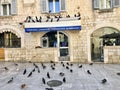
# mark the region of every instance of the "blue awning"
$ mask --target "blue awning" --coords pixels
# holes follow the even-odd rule
[[[65,30],[81,30],[81,26],[63,26],[59,27],[38,27],[32,28],[34,27],[25,28],[25,32],[36,32],[49,31],[56,31],[60,30],[58,31]]]

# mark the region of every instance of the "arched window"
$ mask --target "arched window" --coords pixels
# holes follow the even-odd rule
[[[68,36],[62,32],[58,31],[51,31],[47,33],[42,37],[42,47],[57,47],[58,49],[58,56],[60,61],[69,61],[70,59],[69,53],[70,55],[69,50],[69,42],[68,44],[69,39],[68,41]]]
[[[116,29],[111,27],[103,27],[101,28],[100,28],[92,33],[91,36],[91,56],[93,61],[99,61],[97,62],[102,61],[104,61],[104,55],[103,57],[104,53],[104,46],[107,46],[120,45],[120,36],[119,38],[120,34],[119,30]]]
[[[45,47],[68,47],[68,38],[64,33],[55,31],[53,31],[46,33],[42,38],[42,46]]]
[[[21,38],[17,37],[14,33],[8,32],[2,32],[4,33],[0,33],[0,47],[11,48],[16,48],[21,47]]]

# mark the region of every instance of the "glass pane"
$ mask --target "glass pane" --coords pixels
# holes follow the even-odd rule
[[[50,12],[54,12],[53,4],[53,0],[49,0],[49,10]]]
[[[60,7],[61,7],[60,10],[63,11],[65,10],[65,4],[66,6],[65,0],[60,0],[61,1],[60,4],[61,4]]]
[[[43,37],[48,38],[48,42],[46,42],[46,45],[49,47],[57,47],[57,32],[56,31],[52,31],[47,33],[41,38],[45,38]],[[43,44],[45,43],[41,43]],[[43,46],[45,45],[41,45]]]
[[[19,38],[14,34],[10,32],[6,32],[2,33],[2,35],[0,37],[1,41],[0,42],[0,47],[5,47],[8,48],[6,47],[11,48],[21,47],[21,38]]]
[[[4,47],[4,33],[0,33],[0,47]]]
[[[59,0],[55,0],[55,12],[59,12],[60,10],[60,5]]]
[[[64,48],[60,49],[60,56],[68,56],[69,55],[68,48],[62,49]]]
[[[100,0],[100,8],[103,9],[110,9],[111,7],[111,0]]]
[[[59,34],[60,40],[60,47],[68,47],[68,38],[65,34],[61,33]]]
[[[11,5],[9,3],[9,15],[11,15]]]
[[[7,5],[3,5],[3,15],[7,15]]]

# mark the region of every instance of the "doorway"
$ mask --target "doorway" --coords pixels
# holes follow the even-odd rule
[[[104,62],[104,47],[106,44],[105,43],[107,42],[104,42],[110,40],[111,42],[112,43],[107,45],[111,46],[110,45],[112,46],[114,42],[114,39],[107,38],[103,38],[103,36],[105,36],[109,34],[115,33],[119,33],[120,32],[116,29],[111,27],[105,27],[101,28],[95,31],[91,34],[91,45],[90,43],[91,47],[91,60],[94,62]]]
[[[64,33],[60,31],[51,31],[47,33],[42,37],[42,47],[47,47],[48,48],[52,47],[57,48],[58,52],[58,57],[59,61],[69,61],[70,60],[69,51],[69,41],[68,43],[69,39],[68,41],[68,36]]]

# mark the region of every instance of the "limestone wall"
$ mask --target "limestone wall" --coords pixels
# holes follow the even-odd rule
[[[120,63],[120,46],[105,46],[104,49],[104,57],[105,63]]]
[[[58,57],[57,53],[57,49],[53,48],[48,48],[50,49],[46,48],[41,48],[33,49],[19,48],[6,48],[5,51],[5,61],[15,61],[24,62],[28,61],[37,62],[49,62],[51,60],[57,61],[57,55]]]
[[[107,12],[99,12],[99,10],[93,10],[92,5],[92,0],[66,0],[66,11],[59,13],[64,17],[69,14],[72,17],[79,12],[81,13],[81,22],[82,30],[78,32],[68,32],[70,37],[71,42],[70,43],[70,49],[71,61],[80,62],[86,62],[91,61],[91,56],[90,58],[91,53],[90,48],[90,42],[91,44],[90,38],[91,34],[96,30],[102,27],[112,27],[117,29],[120,30],[120,7],[114,8],[113,11]],[[22,57],[22,58],[29,59],[31,58],[31,56],[29,57],[30,54],[28,53],[27,52],[32,49],[33,49],[34,52],[34,47],[40,45],[40,37],[44,34],[43,32],[35,33],[25,33],[24,30],[24,20],[25,20],[27,16],[41,16],[44,18],[45,18],[47,14],[45,13],[41,13],[40,2],[40,0],[17,0],[17,14],[12,16],[0,16],[0,27],[6,25],[12,26],[17,28],[16,31],[19,30],[23,33],[20,33],[22,40],[22,47],[21,49],[10,49],[6,49],[7,54],[6,55],[6,60],[12,60],[13,54],[11,56],[10,52],[14,52],[14,54],[17,50],[19,58],[20,61],[21,55],[23,51],[27,55],[25,58],[23,54]],[[23,22],[23,26],[21,28],[21,25],[19,23]],[[43,52],[47,52],[46,50],[52,49],[50,48],[45,48],[47,49]],[[24,49],[22,48],[28,48],[26,49],[28,50]],[[37,54],[39,52],[36,52],[36,56]],[[52,59],[56,58],[57,54],[56,56]],[[18,59],[16,55],[16,59]],[[39,54],[41,52],[40,50]],[[56,51],[55,51],[56,53],[58,52]],[[21,52],[20,51],[22,50],[22,52]],[[20,53],[20,57],[19,55]],[[18,32],[19,34],[19,31]]]

